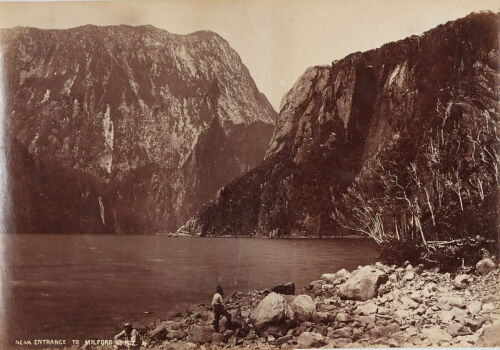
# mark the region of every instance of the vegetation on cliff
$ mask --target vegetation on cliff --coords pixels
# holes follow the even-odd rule
[[[462,256],[467,247],[486,248],[485,241],[497,240],[498,145],[499,97],[498,36],[499,14],[485,12],[472,14],[464,18],[444,24],[419,36],[413,36],[364,53],[355,53],[328,66],[310,67],[283,98],[275,131],[263,163],[246,175],[225,186],[214,201],[201,208],[197,223],[203,235],[241,235],[277,237],[326,237],[355,233],[368,235],[381,245],[382,255],[393,261],[425,258],[431,262],[445,256],[451,260],[438,262],[455,265],[463,259],[478,259]],[[446,242],[460,243],[448,248]]]

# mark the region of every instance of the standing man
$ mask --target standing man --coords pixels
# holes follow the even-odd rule
[[[226,318],[226,324],[230,324],[231,322],[231,316],[227,311],[224,306],[223,297],[224,293],[222,287],[218,284],[215,290],[215,294],[213,295],[212,304],[215,319],[214,320],[214,326],[215,332],[219,332],[219,320],[221,316],[225,316]]]
[[[123,325],[124,329],[114,337],[115,342],[114,349],[140,350],[139,349],[141,345],[141,341],[140,336],[137,330],[133,328],[131,323],[127,322]]]

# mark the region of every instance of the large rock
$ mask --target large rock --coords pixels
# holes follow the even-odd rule
[[[215,332],[213,333],[212,334],[212,343],[214,344],[218,344],[222,342],[224,338],[224,335],[221,333]]]
[[[316,311],[316,306],[314,302],[310,296],[305,294],[296,296],[291,306],[291,308],[294,313],[294,317],[299,320],[303,321],[307,321],[311,319],[313,315]]]
[[[321,334],[313,332],[303,332],[297,339],[297,343],[299,347],[304,348],[311,348],[320,347],[324,345],[325,343],[324,338]]]
[[[375,325],[370,331],[371,336],[375,339],[386,337],[390,337],[394,334],[398,332],[400,328],[399,324],[395,323],[391,323],[391,324],[385,326],[381,326]],[[407,332],[407,330],[404,331]]]
[[[174,330],[168,331],[167,336],[166,334],[167,339],[175,339],[180,340],[186,337],[186,335],[187,335],[185,331],[181,329],[177,329],[179,330]]]
[[[252,324],[257,331],[261,331],[270,325],[276,325],[288,319],[293,319],[293,313],[282,295],[272,292],[266,296],[251,313],[250,318]]]
[[[456,276],[453,281],[453,286],[457,289],[466,289],[470,282],[470,276],[463,274]]]
[[[452,340],[452,336],[449,334],[444,330],[438,327],[433,327],[429,328],[424,328],[421,333],[423,337],[431,341],[431,342],[439,344],[443,342],[447,342]]]
[[[342,328],[341,328],[328,332],[328,338],[348,338],[351,336],[352,332],[351,328],[349,327],[344,327]]]
[[[476,342],[476,346],[481,347],[500,347],[500,336],[499,338],[500,330],[500,323],[496,323],[496,324],[484,329],[483,333],[481,334],[477,343]]]
[[[415,272],[411,270],[409,271],[407,271],[404,276],[404,280],[409,281],[413,280],[415,277]],[[410,264],[409,266],[411,266]]]
[[[329,312],[319,311],[318,312],[314,312],[312,315],[312,320],[314,323],[321,324],[326,324],[330,322],[335,318],[335,314]]]
[[[403,309],[414,309],[418,308],[419,304],[409,297],[405,296],[404,296],[399,300],[401,300],[401,304]]]
[[[472,333],[471,329],[457,322],[454,322],[447,327],[447,331],[452,337],[468,335],[472,334]]]
[[[295,286],[294,282],[287,282],[287,283],[276,285],[276,286],[272,288],[272,291],[280,294],[291,295],[295,294]]]
[[[476,270],[479,274],[484,275],[488,274],[491,271],[495,268],[495,263],[489,258],[485,258],[477,263],[476,266]]]
[[[327,282],[321,279],[319,280],[317,280],[310,282],[308,286],[307,285],[307,289],[314,291],[317,290],[321,290],[323,285],[325,285]]]
[[[448,323],[452,321],[453,317],[453,315],[451,311],[441,310],[437,313],[437,317],[441,323]]]
[[[464,298],[458,295],[448,294],[444,294],[446,295],[442,295],[439,299],[438,306],[442,309],[446,310],[450,310],[453,307],[461,308],[465,308],[466,306],[466,302]]]
[[[371,302],[366,304],[358,306],[356,309],[356,312],[362,315],[366,315],[375,314],[377,311],[377,305],[374,303]]]
[[[155,340],[165,340],[166,338],[167,333],[166,324],[165,322],[161,322],[156,328],[152,330],[149,334],[150,339]]]
[[[281,345],[286,343],[292,340],[293,340],[293,335],[289,334],[279,338],[275,341],[276,345],[280,346]]]
[[[190,338],[192,342],[200,344],[208,343],[212,341],[212,337],[213,329],[208,327],[196,327],[198,328],[194,328],[191,334]]]
[[[470,317],[465,319],[463,324],[474,332],[481,328],[486,321],[486,319],[484,318],[474,318]]]
[[[346,282],[339,287],[339,293],[340,297],[347,299],[364,301],[375,297],[379,285],[387,281],[387,274],[384,272],[378,269],[368,265],[361,268],[353,272]]]
[[[351,316],[348,314],[344,312],[340,312],[336,314],[335,321],[340,322],[349,322],[351,320]]]
[[[350,277],[351,273],[345,269],[342,269],[333,274],[329,273],[328,273],[321,275],[321,279],[330,284],[336,285],[337,284],[345,282],[349,277]]]
[[[470,314],[475,315],[476,315],[481,311],[482,307],[483,304],[479,301],[477,300],[475,300],[467,304],[467,310]]]

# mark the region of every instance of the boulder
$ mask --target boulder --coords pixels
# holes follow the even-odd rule
[[[366,316],[360,316],[357,318],[357,322],[358,320],[360,324],[365,326],[368,325],[374,325],[376,321],[376,316],[374,315],[370,315]]]
[[[251,313],[250,318],[251,322],[256,330],[260,331],[272,324],[278,324],[284,320],[293,318],[293,313],[292,311],[281,294],[272,292],[266,296]]]
[[[275,344],[279,346],[283,344],[287,343],[292,340],[293,340],[293,335],[289,334],[288,334],[284,336],[279,338],[275,341]]]
[[[246,320],[247,319],[249,318],[251,314],[251,310],[247,309],[245,309],[241,311],[241,317]]]
[[[472,331],[467,327],[457,322],[454,322],[447,327],[447,331],[452,337],[468,335],[472,334]]]
[[[423,337],[431,341],[431,342],[439,344],[439,343],[451,341],[453,337],[444,330],[438,327],[432,327],[430,328],[424,328],[421,333]]]
[[[490,258],[486,258],[484,259],[483,259],[476,264],[476,270],[479,274],[484,275],[488,274],[491,271],[495,268],[495,264]]]
[[[456,321],[460,322],[464,322],[467,316],[467,311],[462,309],[456,308],[458,307],[453,307],[450,311],[453,315],[453,319]]]
[[[341,298],[347,299],[364,301],[375,297],[380,284],[385,283],[387,279],[386,273],[371,266],[365,266],[353,272],[346,282],[339,286],[339,294]]]
[[[466,306],[466,302],[464,298],[458,295],[446,294],[447,295],[442,295],[439,299],[438,306],[442,309],[447,310],[445,309],[450,309],[454,306],[460,308],[464,308],[464,310]]]
[[[303,332],[297,339],[297,343],[300,348],[314,348],[323,346],[325,343],[323,336],[321,334],[313,332]]]
[[[166,339],[167,331],[165,322],[162,322],[154,329],[149,333],[149,338],[152,340],[160,340],[162,341]]]
[[[167,339],[175,339],[180,340],[186,337],[186,333],[185,331],[180,329],[181,330],[173,330],[167,333]]]
[[[415,314],[412,311],[403,309],[399,309],[395,311],[395,313],[399,318],[404,319],[410,318]]]
[[[437,313],[437,317],[441,323],[448,323],[452,321],[453,318],[453,314],[451,312],[451,311],[442,310]]]
[[[412,327],[408,327],[405,331],[405,332],[408,336],[413,337],[417,335],[418,333],[419,335],[419,331],[416,327],[410,326]]]
[[[335,305],[337,304],[337,300],[333,298],[328,298],[323,300],[323,304],[330,305]]]
[[[325,325],[315,325],[313,329],[310,331],[314,332],[319,333],[325,337],[327,336],[329,329],[329,327]]]
[[[336,285],[337,284],[345,282],[349,277],[350,277],[351,273],[345,269],[342,269],[332,274],[331,273],[327,274],[322,274],[321,279],[330,284]]]
[[[488,312],[495,310],[496,307],[494,303],[486,303],[482,305],[481,312],[485,313]]]
[[[473,301],[467,305],[467,310],[470,314],[475,315],[479,313],[481,311],[482,307],[482,303],[480,301],[474,300],[476,301]]]
[[[198,327],[193,329],[191,335],[190,340],[194,343],[202,344],[211,342],[212,340],[212,335],[213,331],[211,328],[207,327]]]
[[[295,286],[294,282],[288,282],[286,283],[277,285],[272,288],[272,291],[280,294],[291,295],[295,294]]]
[[[321,291],[324,292],[329,292],[335,289],[335,286],[332,284],[324,284],[323,286],[322,284]]]
[[[320,278],[326,282],[327,283],[333,284],[333,283],[336,279],[336,273],[324,273],[326,274],[322,274]]]
[[[356,309],[356,312],[362,315],[366,315],[375,314],[377,311],[377,306],[375,303],[371,302],[366,304],[358,306]]]
[[[370,335],[375,339],[386,337],[389,338],[400,330],[400,325],[396,323],[392,323],[384,326],[375,325],[375,327],[374,328],[370,330]]]
[[[325,305],[325,304],[320,303],[315,306],[317,306],[317,310],[320,311],[327,312],[331,312],[337,309],[338,307],[339,306],[328,304]]]
[[[293,301],[295,297],[295,295],[282,294],[284,298],[288,305],[292,305],[291,304]]]
[[[460,274],[462,275],[457,275],[452,282],[454,287],[457,289],[466,289],[470,282],[470,276],[469,276],[465,274]]]
[[[409,271],[407,271],[404,276],[404,280],[409,281],[413,280],[415,277],[415,272],[411,270]],[[410,264],[409,266],[411,266]]]
[[[352,335],[351,337],[352,341],[356,341],[360,339],[365,336],[364,330],[363,330],[359,328],[356,328],[352,330]]]
[[[333,318],[336,316],[333,314],[328,312],[318,311],[319,312],[314,312],[312,316],[312,320],[314,323],[321,324],[326,324],[333,320]]]
[[[348,322],[352,319],[351,318],[348,313],[342,312],[340,312],[336,315],[335,320],[335,321],[340,322]]]
[[[322,285],[326,284],[326,282],[325,281],[320,279],[321,280],[316,280],[309,283],[308,288],[310,290],[312,290],[321,289]]]
[[[411,297],[404,296],[399,300],[401,300],[402,308],[405,309],[414,309],[418,308],[419,304],[410,298]]]
[[[212,343],[215,344],[220,344],[224,339],[224,335],[222,333],[214,332],[212,334]]]
[[[432,282],[427,282],[427,283],[423,289],[422,293],[423,297],[428,298],[429,298],[434,295],[437,288],[437,287],[436,283]]]
[[[285,335],[286,335],[289,330],[294,328],[297,324],[296,324],[295,320],[286,319],[278,324],[269,325],[259,332],[259,335],[266,337],[270,335],[274,336],[275,338],[279,338]]]
[[[351,337],[351,329],[348,327],[345,327],[329,331],[328,334],[328,338],[347,338]]]
[[[490,327],[484,329],[475,346],[482,347],[500,347],[500,337],[498,336],[500,333],[500,323],[496,323]]]
[[[481,328],[486,321],[486,319],[484,318],[466,318],[463,324],[469,328],[474,332]]]
[[[316,306],[314,302],[310,296],[305,294],[296,296],[292,304],[291,303],[291,308],[294,314],[294,317],[302,321],[307,321],[311,319],[313,315],[316,311]]]
[[[421,304],[423,301],[423,293],[420,291],[414,291],[410,296],[411,299],[417,303]]]

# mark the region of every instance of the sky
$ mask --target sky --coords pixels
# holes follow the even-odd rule
[[[200,30],[212,30],[224,37],[239,54],[248,68],[260,91],[266,95],[277,111],[282,97],[309,66],[328,64],[353,52],[368,50],[414,34],[420,34],[438,25],[464,16],[474,11],[487,10],[500,11],[500,0],[312,0],[127,0],[105,1],[40,1],[36,2],[0,0],[0,27],[28,26],[42,28],[68,28],[86,24],[105,25],[116,25],[120,24],[137,25],[150,24],[173,33],[185,34]]]

